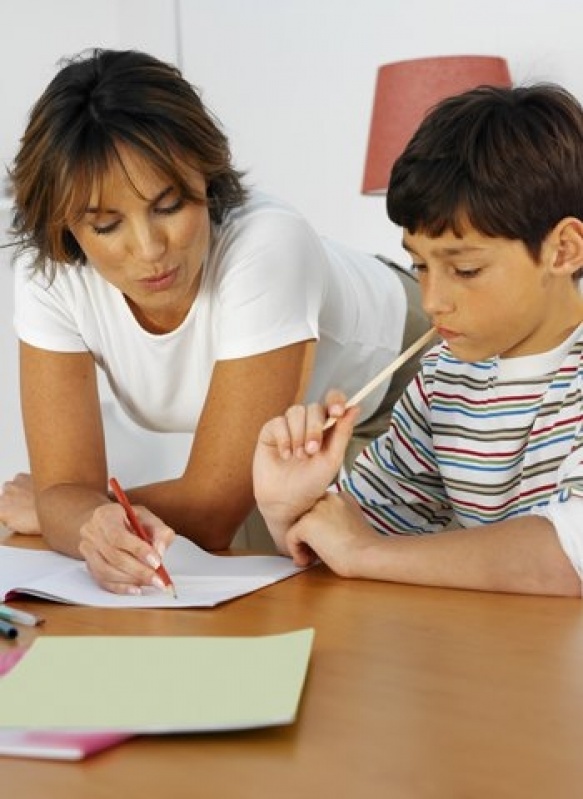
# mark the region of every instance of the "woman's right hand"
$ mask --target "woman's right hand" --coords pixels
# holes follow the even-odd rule
[[[139,506],[133,506],[134,512],[151,538],[151,545],[144,541],[131,531],[123,508],[118,503],[109,503],[96,507],[90,517],[80,528],[81,539],[79,549],[93,578],[103,588],[117,594],[141,594],[144,587],[153,587],[160,590],[164,590],[164,585],[156,571],[165,552],[175,536],[174,531],[146,508]]]

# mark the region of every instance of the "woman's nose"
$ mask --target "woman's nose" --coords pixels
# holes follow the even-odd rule
[[[159,261],[164,254],[166,249],[166,237],[163,230],[156,224],[150,222],[145,224],[135,225],[132,229],[129,245],[132,255],[142,261],[153,262]]]

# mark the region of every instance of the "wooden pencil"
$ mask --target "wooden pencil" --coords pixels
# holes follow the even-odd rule
[[[405,363],[431,341],[436,334],[435,328],[431,328],[412,344],[391,363],[379,373],[368,383],[348,400],[346,404],[347,409],[352,407],[358,404],[384,381],[390,377]],[[331,428],[336,422],[337,418],[329,417],[324,424],[324,430]]]

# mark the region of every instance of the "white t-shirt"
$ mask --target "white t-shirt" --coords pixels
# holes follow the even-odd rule
[[[257,192],[242,206],[228,213],[221,225],[214,225],[199,292],[187,317],[175,331],[160,335],[149,333],[137,323],[122,293],[102,278],[90,264],[82,267],[60,266],[51,285],[42,275],[32,276],[23,259],[15,267],[15,329],[21,340],[35,347],[60,352],[91,352],[107,377],[111,390],[127,413],[138,425],[154,431],[194,432],[203,407],[216,361],[252,356],[304,340],[318,339],[315,367],[305,400],[321,400],[328,388],[339,387],[350,397],[399,354],[406,314],[406,296],[399,279],[392,270],[375,258],[318,236],[304,218],[291,207]],[[363,402],[361,420],[369,418],[386,392],[386,383]]]

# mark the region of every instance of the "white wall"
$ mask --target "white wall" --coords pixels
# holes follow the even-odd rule
[[[248,169],[251,181],[297,205],[320,232],[361,248],[402,259],[399,231],[386,220],[382,198],[359,195],[377,67],[382,64],[406,58],[453,54],[494,54],[507,58],[515,82],[559,81],[583,100],[583,58],[581,40],[583,5],[579,0],[281,0],[99,0],[0,0],[0,98],[3,108],[0,129],[0,160],[6,162],[14,151],[28,108],[53,74],[57,59],[89,46],[138,47],[178,63],[225,125],[239,167]],[[11,281],[5,252],[0,250],[0,333],[2,388],[0,395],[0,481],[27,464],[19,418],[15,348],[11,327],[12,308]],[[147,464],[155,442],[140,436],[140,457],[135,456],[137,433],[113,419],[110,443],[122,479],[126,472],[141,480],[139,464]],[[155,460],[159,471],[177,465],[174,448],[168,458]],[[6,226],[6,214],[0,214],[0,227]]]
[[[398,260],[404,257],[400,244],[400,232],[386,220],[382,197],[361,197],[360,191],[377,67],[391,61],[436,55],[465,54],[495,54],[507,58],[515,83],[545,79],[562,83],[583,100],[583,4],[578,0],[304,0],[179,0],[183,67],[190,80],[203,89],[206,102],[222,120],[230,136],[238,165],[249,169],[255,183],[291,201],[305,213],[319,231],[363,249],[382,252]]]
[[[0,129],[0,159],[4,165],[8,163],[14,153],[28,113],[33,103],[57,70],[57,63],[61,58],[73,55],[88,47],[137,47],[150,50],[153,54],[163,58],[172,59],[176,58],[175,0],[44,0],[0,0],[0,97],[3,107]]]

